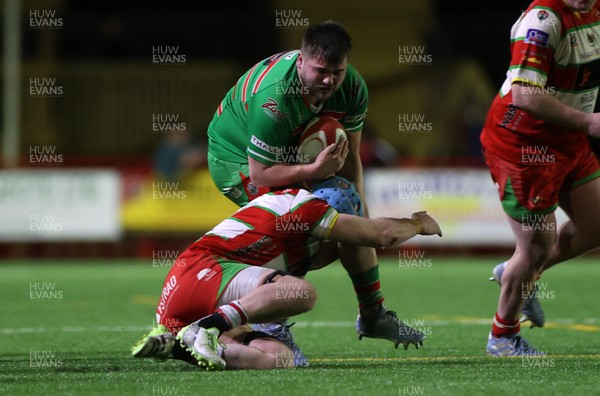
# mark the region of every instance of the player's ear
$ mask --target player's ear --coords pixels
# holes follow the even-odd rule
[[[296,62],[296,66],[299,68],[302,67],[303,61],[303,57],[301,51],[298,55]]]

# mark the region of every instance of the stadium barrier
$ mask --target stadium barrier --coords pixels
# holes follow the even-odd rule
[[[122,208],[122,226],[126,232],[141,233],[155,233],[162,234],[169,233],[198,235],[210,229],[237,210],[237,206],[222,195],[215,186],[207,169],[203,169],[192,173],[177,181],[169,181],[160,179],[151,174],[143,183],[136,196],[124,202]]]
[[[0,224],[0,242],[46,242],[69,241],[117,241],[122,235],[122,225],[119,217],[120,205],[120,175],[113,170],[73,169],[53,170],[47,169],[0,170],[0,206],[2,210],[2,220]]]
[[[418,236],[409,242],[416,245],[451,247],[467,246],[478,247],[510,247],[514,245],[514,238],[499,200],[496,186],[493,182],[487,169],[475,168],[416,168],[414,169],[374,169],[365,171],[365,181],[366,199],[371,217],[407,217],[413,212],[425,210],[439,222],[443,231],[443,239]],[[560,208],[556,213],[557,222],[561,223],[568,218]]]
[[[0,257],[132,257],[146,258],[161,250],[180,250],[238,209],[216,189],[207,169],[198,170],[177,181],[164,181],[151,172],[130,174],[125,170],[64,168],[58,169],[34,169],[0,170],[0,204],[3,220],[0,224]],[[514,240],[499,202],[495,186],[486,169],[473,167],[455,168],[373,168],[365,170],[366,199],[371,217],[407,217],[415,211],[425,210],[438,220],[444,232],[443,238],[417,236],[404,244],[404,249],[426,249],[431,252],[492,253],[509,251],[514,245]],[[557,214],[558,223],[566,220],[566,215],[560,209]]]

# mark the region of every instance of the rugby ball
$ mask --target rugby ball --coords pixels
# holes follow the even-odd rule
[[[308,123],[301,135],[297,144],[299,153],[305,163],[312,163],[321,152],[327,147],[332,144],[340,142],[347,139],[346,133],[341,123],[332,117],[326,116],[317,116]]]

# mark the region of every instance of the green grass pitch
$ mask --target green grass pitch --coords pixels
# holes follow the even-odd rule
[[[317,288],[320,297],[313,311],[295,318],[294,334],[297,341],[311,361],[311,368],[289,370],[204,372],[180,361],[157,362],[129,357],[129,347],[152,325],[155,305],[167,269],[153,266],[152,260],[143,261],[45,262],[0,262],[0,395],[304,395],[492,395],[522,392],[528,395],[599,394],[600,350],[600,310],[597,284],[600,277],[600,267],[594,257],[576,260],[556,267],[545,275],[541,283],[541,297],[548,323],[544,329],[523,328],[522,333],[534,346],[549,355],[539,358],[492,359],[485,355],[485,345],[500,288],[487,280],[494,264],[499,261],[494,258],[443,258],[433,256],[423,267],[407,268],[393,259],[382,259],[380,269],[386,305],[406,321],[429,335],[422,349],[394,349],[392,342],[369,339],[358,340],[354,330],[356,303],[350,281],[338,262],[307,277]]]

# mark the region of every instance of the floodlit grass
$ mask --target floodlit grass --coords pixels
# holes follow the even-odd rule
[[[152,325],[155,306],[167,268],[156,268],[148,261],[42,262],[3,262],[0,267],[0,389],[2,395],[38,394],[43,395],[303,395],[490,395],[523,392],[527,394],[597,394],[600,368],[600,311],[597,288],[600,270],[594,259],[581,259],[554,268],[542,277],[543,304],[548,322],[544,329],[522,328],[522,335],[547,355],[541,358],[492,359],[485,355],[485,346],[500,288],[487,279],[496,260],[489,258],[430,258],[426,266],[408,268],[391,259],[382,260],[380,270],[387,308],[397,311],[401,319],[429,334],[422,349],[394,349],[392,342],[369,339],[358,341],[354,329],[357,307],[350,280],[338,263],[307,276],[318,289],[319,299],[314,311],[294,318],[297,323],[292,329],[296,340],[311,361],[310,368],[272,371],[203,372],[188,364],[177,361],[158,362],[130,357],[129,348]]]

